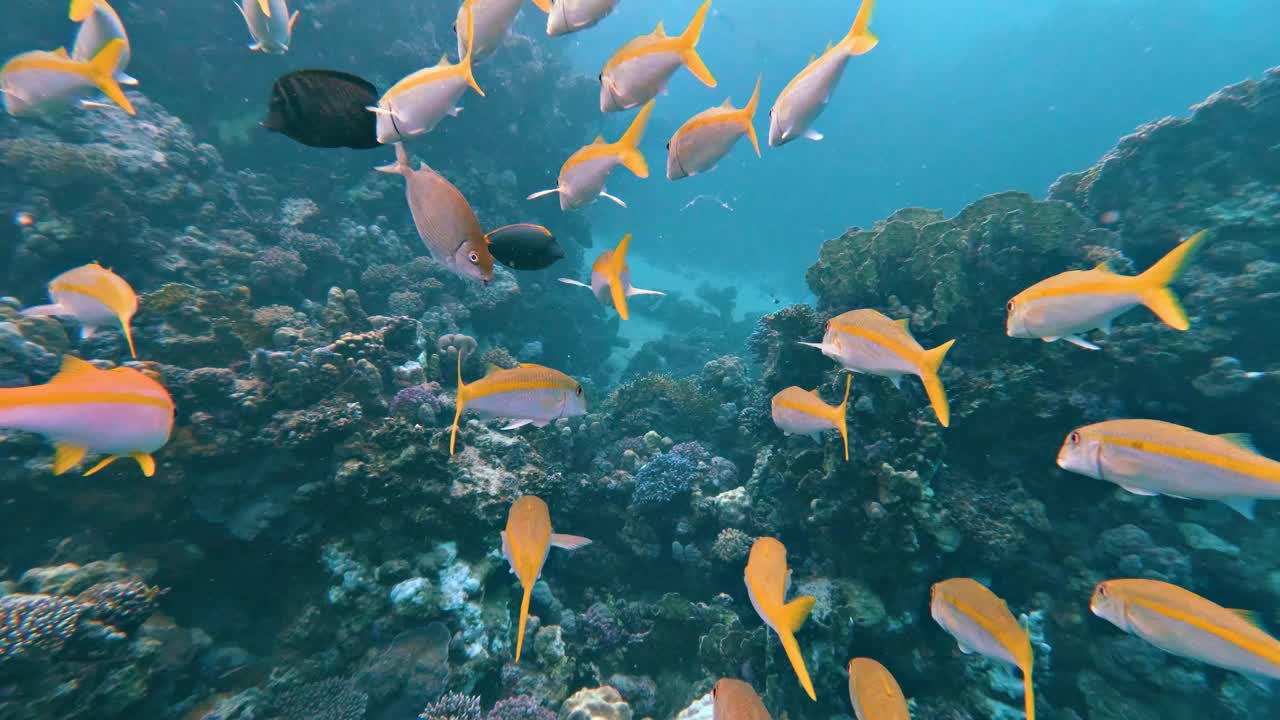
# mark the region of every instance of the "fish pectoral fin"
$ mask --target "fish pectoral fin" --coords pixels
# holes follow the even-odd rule
[[[816,343],[801,341],[799,341],[798,344],[819,349],[825,353],[829,352],[835,352],[835,348],[833,346],[823,343]]]
[[[291,16],[289,22],[288,26],[291,33],[300,14],[300,11],[295,10]],[[284,48],[287,50],[287,46]]]
[[[121,85],[130,86],[135,86],[139,85],[139,81],[135,78],[123,72],[116,73],[116,82]]]
[[[1121,487],[1129,493],[1141,496],[1157,496],[1159,493],[1145,489],[1121,485]]]
[[[534,200],[548,195],[561,193],[562,189],[556,188],[544,190],[533,193],[527,196],[526,200]]]
[[[808,128],[803,132],[803,137],[809,140],[817,142],[823,140],[825,136],[821,133],[812,128]]]
[[[49,304],[47,305],[34,306],[20,310],[20,314],[24,316],[60,316],[73,314],[70,310],[59,304]]]
[[[1068,342],[1079,347],[1090,350],[1101,350],[1100,347],[1076,335],[1069,335],[1062,338]]]
[[[958,647],[961,652],[966,655],[970,655],[976,652],[970,647],[963,642],[958,641]]]
[[[582,547],[591,544],[592,540],[581,536],[553,533],[550,537],[550,546],[568,550],[574,550]]]
[[[612,201],[623,208],[627,208],[628,206],[623,200],[616,196],[609,194],[606,190],[602,189],[599,193],[599,196]]]
[[[899,375],[891,375],[887,376],[890,381],[896,389],[901,390],[901,385],[902,375],[898,374]]]
[[[150,454],[141,452],[134,452],[129,455],[137,462],[145,477],[151,477],[155,474],[156,466],[156,462]]]
[[[261,41],[257,41],[246,46],[252,51],[261,51],[265,52],[263,44]]]
[[[84,99],[79,101],[80,107],[87,109],[103,109],[107,110],[114,109],[119,109],[119,107],[111,103],[105,103]]]
[[[1251,521],[1255,519],[1255,511],[1256,499],[1243,497],[1236,497],[1232,498],[1224,498],[1222,502]]]
[[[502,430],[514,430],[520,428],[533,422],[532,420],[526,419],[517,419],[519,420],[514,420],[503,427]]]
[[[809,596],[801,596],[786,604],[782,609],[782,618],[792,633],[799,631],[803,626],[809,614],[816,603],[816,598]]]
[[[631,287],[626,292],[627,296],[646,295],[654,295],[665,296],[666,292],[653,290]]]
[[[112,463],[113,462],[122,456],[117,455],[110,455],[102,460],[89,470],[84,473],[85,477],[93,475]]]
[[[53,470],[54,475],[60,475],[66,472],[73,467],[80,464],[87,452],[87,448],[64,443],[58,443],[55,448],[55,458]]]
[[[463,111],[463,107],[457,106],[448,111],[447,114],[454,117],[458,117]]]
[[[569,285],[581,287],[593,290],[592,286],[588,284],[575,280],[567,278],[558,278],[559,282]]]

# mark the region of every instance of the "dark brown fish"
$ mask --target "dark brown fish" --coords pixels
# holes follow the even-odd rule
[[[530,271],[545,269],[566,256],[564,251],[552,233],[543,226],[527,223],[519,223],[498,228],[486,235],[491,253],[499,262],[513,269]]]
[[[376,115],[367,109],[377,104],[379,95],[374,85],[354,75],[332,70],[301,70],[281,76],[273,86],[268,114],[261,124],[269,130],[281,133],[307,146],[325,148],[345,147],[359,149],[378,148],[376,133]]]

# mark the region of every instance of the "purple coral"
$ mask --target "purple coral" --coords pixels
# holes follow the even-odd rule
[[[390,405],[390,414],[397,417],[428,423],[434,421],[443,406],[443,401],[441,397],[442,386],[434,381],[423,385],[417,385],[400,389],[393,398]]]
[[[543,706],[535,696],[521,694],[503,699],[496,703],[487,716],[487,720],[555,720],[556,714]]]
[[[690,495],[703,465],[709,454],[696,442],[679,444],[642,466],[636,474],[636,481],[631,503],[632,509],[643,512],[663,509]]]
[[[605,651],[618,646],[627,638],[627,634],[621,622],[609,606],[600,602],[596,602],[577,618],[583,635],[586,648],[593,651]]]
[[[419,720],[480,720],[482,713],[479,696],[467,695],[450,691],[446,693],[435,702],[427,706],[419,715]]]

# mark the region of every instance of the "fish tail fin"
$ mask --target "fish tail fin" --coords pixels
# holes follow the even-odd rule
[[[83,22],[93,11],[95,0],[72,0],[70,5],[69,16],[70,20],[74,22]]]
[[[463,413],[467,397],[467,387],[462,378],[462,353],[460,349],[458,353],[457,374],[456,409],[455,416],[452,426],[450,444],[450,456],[454,455],[457,435],[461,414]]]
[[[145,477],[150,477],[154,476],[156,468],[156,462],[150,454],[141,452],[135,452],[130,454],[142,471]]]
[[[646,161],[638,146],[643,138],[651,112],[656,101],[652,99],[643,106],[621,138],[615,144],[618,151],[620,162],[635,175],[640,178],[648,178],[649,172]]]
[[[131,330],[129,319],[125,317],[120,317],[122,331],[126,340],[132,358],[136,360],[137,356]]]
[[[751,98],[743,110],[742,118],[747,135],[758,157],[762,157],[754,125],[754,119],[758,106],[760,87],[761,89],[762,76],[758,76],[756,84]]]
[[[844,446],[844,458],[847,462],[849,458],[847,428],[847,422],[846,417],[848,400],[851,388],[852,372],[846,376],[846,386],[843,400],[841,404],[835,408],[834,414],[832,418],[842,438]]]
[[[390,164],[376,167],[376,171],[393,174],[407,175],[410,168],[407,154],[402,142],[396,142],[394,145],[396,156],[396,161]]]
[[[467,51],[460,61],[460,65],[467,81],[472,88],[481,96],[485,96],[485,94],[478,84],[474,76],[472,59],[473,55],[474,39],[474,24],[475,10],[473,9],[467,13]]]
[[[785,652],[795,672],[800,683],[812,701],[816,701],[816,694],[797,641],[793,633],[788,631],[778,633],[780,639]],[[808,598],[811,607],[814,598]]]
[[[1020,617],[1020,624],[1027,639],[1026,654],[1021,669],[1024,676],[1024,707],[1026,720],[1035,720],[1035,707],[1033,681],[1033,675],[1034,655],[1031,647],[1029,619],[1025,614]]]
[[[551,9],[551,0],[533,0],[534,4],[543,12],[550,15]]]
[[[1188,330],[1189,322],[1178,299],[1168,286],[1180,273],[1207,236],[1207,231],[1202,230],[1181,243],[1145,272],[1138,276],[1138,282],[1141,288],[1140,295],[1142,302],[1164,322],[1177,330]]]
[[[92,60],[87,63],[86,69],[87,77],[110,99],[131,115],[136,115],[136,111],[124,93],[115,76],[118,63],[124,48],[124,39],[116,38],[107,43]]]
[[[920,375],[931,404],[940,423],[944,427],[949,427],[949,406],[947,398],[939,377],[939,369],[945,356],[955,341],[954,339],[923,353],[920,364]]]
[[[629,320],[629,315],[625,289],[622,282],[621,274],[626,266],[626,256],[632,236],[629,232],[620,242],[612,254],[605,269],[609,282],[612,300],[615,308],[622,320]]]
[[[529,584],[523,588],[523,592],[519,617],[518,624],[517,644],[515,656],[515,662],[518,663],[520,659],[525,631],[533,584]]]
[[[869,25],[876,0],[863,0],[849,32],[841,42],[851,55],[860,55],[871,51],[878,43],[878,38],[869,29]]]
[[[714,88],[718,83],[696,51],[696,46],[700,38],[707,13],[711,4],[711,0],[705,0],[681,36],[684,47],[681,57],[691,73],[707,86]]]

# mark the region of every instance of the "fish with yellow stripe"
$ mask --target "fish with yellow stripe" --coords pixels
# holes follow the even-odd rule
[[[705,0],[683,33],[677,36],[668,36],[660,21],[652,33],[635,38],[625,44],[610,57],[599,76],[601,85],[600,104],[601,112],[612,112],[630,109],[653,99],[662,91],[675,71],[683,65],[708,87],[716,87],[717,82],[696,51],[711,0]]]
[[[286,0],[242,0],[238,7],[254,40],[249,46],[249,50],[272,54],[282,54],[288,51],[292,41],[292,33],[299,14],[296,10],[291,15]]]
[[[379,100],[377,106],[367,108],[377,114],[376,137],[380,143],[391,144],[432,131],[446,115],[457,116],[462,110],[456,105],[468,86],[481,96],[485,95],[478,85],[473,72],[473,43],[468,42],[466,52],[457,64],[451,64],[445,54],[436,65],[419,70],[403,78],[392,86]],[[475,13],[466,13],[466,38],[474,37]]]
[[[847,374],[844,400],[837,406],[831,406],[822,401],[817,390],[806,391],[797,386],[788,387],[774,395],[771,402],[771,415],[776,426],[787,434],[808,435],[818,440],[821,432],[833,429],[838,430],[844,444],[844,460],[849,459],[846,411],[852,376]]]
[[[985,586],[970,578],[954,578],[933,584],[931,591],[931,615],[938,624],[956,639],[962,652],[966,654],[978,654],[1014,665],[1022,671],[1024,683],[1024,706],[1027,720],[1035,720],[1035,707],[1032,677],[1033,655],[1029,633],[1014,617],[1005,602]]]
[[[113,75],[118,84],[125,85],[137,85],[138,81],[124,72],[131,59],[131,47],[124,24],[115,10],[106,0],[72,0],[69,11],[70,20],[81,24],[76,35],[71,53],[73,60],[88,61],[95,57],[111,40],[120,39],[123,43]]]
[[[851,57],[870,52],[878,43],[878,38],[869,31],[869,24],[876,0],[863,0],[852,26],[844,38],[834,46],[829,44],[823,55],[812,58],[805,68],[792,79],[779,95],[770,112],[769,146],[778,147],[801,137],[815,141],[823,140],[823,135],[812,128],[812,124],[825,108]]]
[[[135,291],[123,278],[95,262],[66,271],[52,280],[48,287],[53,304],[29,307],[20,311],[24,316],[40,315],[74,317],[80,324],[81,339],[89,339],[99,328],[118,325],[122,331],[132,357],[137,358],[131,331],[131,319],[139,308]]]
[[[530,424],[542,428],[556,419],[585,415],[586,407],[582,386],[575,380],[562,372],[536,364],[520,364],[517,368],[505,369],[491,367],[485,377],[470,384],[464,383],[462,377],[462,353],[459,353],[457,377],[458,381],[455,416],[452,427],[450,443],[450,455],[454,454],[460,418],[466,409],[471,409],[486,418],[506,418],[512,421],[502,429],[514,429]]]
[[[82,106],[95,107],[99,104],[82,99],[84,95],[92,93],[95,88],[132,116],[136,111],[120,86],[117,75],[121,57],[127,46],[122,38],[116,38],[107,42],[91,60],[83,61],[72,58],[63,47],[53,51],[31,51],[13,57],[0,68],[0,92],[3,96],[7,113],[15,117],[29,117],[62,110],[80,101]]]
[[[629,268],[626,259],[632,235],[626,234],[615,249],[602,252],[593,263],[591,281],[590,285],[568,278],[558,278],[562,283],[590,289],[600,303],[611,302],[622,320],[629,320],[628,297],[639,295],[666,295],[660,291],[635,288],[631,283]]]
[[[740,109],[733,107],[730,100],[726,99],[722,105],[705,110],[693,116],[678,129],[668,143],[667,176],[669,180],[676,180],[695,175],[713,169],[743,135],[748,137],[758,157],[761,156],[754,125],[754,118],[758,104],[761,80],[759,77],[747,106]]]
[[[648,165],[638,147],[642,139],[655,102],[650,100],[640,111],[618,141],[614,143],[606,143],[603,136],[597,136],[594,141],[573,153],[564,163],[559,173],[557,187],[532,193],[526,198],[531,200],[552,194],[560,194],[560,208],[565,211],[578,208],[595,202],[598,197],[604,197],[625,208],[627,203],[604,190],[607,178],[619,163],[641,179],[649,177]]]
[[[121,457],[133,457],[148,478],[155,473],[155,462],[151,455],[165,445],[173,427],[175,408],[169,393],[160,383],[135,369],[120,367],[110,370],[102,370],[83,360],[67,354],[63,359],[61,371],[46,385],[0,389],[0,428],[41,434],[55,444],[54,474],[61,474],[80,464],[88,453],[109,455],[84,474],[92,475]]]
[[[578,536],[553,533],[548,508],[545,502],[536,496],[527,495],[517,499],[510,508],[506,528],[501,533],[502,552],[522,586],[523,593],[518,623],[515,663],[520,661],[532,590],[540,575],[551,547],[574,550],[592,543],[590,539]]]
[[[572,33],[594,26],[611,13],[620,0],[554,0],[534,0],[535,4],[548,15],[546,29],[547,35],[554,36]]]
[[[471,54],[473,62],[477,62],[493,53],[509,32],[524,0],[464,0],[460,6],[453,28],[457,36],[458,57],[466,57],[470,43],[474,42],[474,50]],[[466,28],[469,23],[473,23],[473,40],[469,41],[464,33],[459,32],[459,28]]]
[[[800,343],[820,350],[827,356],[841,363],[843,367],[853,371],[885,376],[898,388],[902,375],[915,375],[920,377],[939,422],[944,427],[949,426],[949,404],[938,374],[943,359],[955,341],[948,341],[933,349],[926,350],[911,336],[907,319],[893,320],[875,310],[861,309],[844,313],[830,320],[821,343]]]
[[[1007,335],[1016,338],[1039,338],[1047,342],[1063,339],[1084,349],[1099,350],[1098,346],[1081,337],[1095,328],[1109,334],[1114,319],[1136,306],[1145,305],[1170,327],[1183,332],[1189,328],[1189,321],[1180,303],[1168,286],[1179,274],[1207,237],[1207,231],[1200,231],[1181,243],[1145,272],[1137,276],[1126,276],[1113,273],[1105,262],[1088,271],[1068,271],[1039,282],[1015,296],[1007,304]]]
[[[1210,435],[1168,422],[1144,419],[1120,419],[1080,427],[1068,434],[1058,454],[1057,464],[1065,470],[1113,483],[1137,495],[1165,495],[1180,498],[1220,501],[1250,519],[1254,518],[1254,504],[1257,499],[1280,499],[1280,463],[1260,455],[1247,434]]]
[[[888,669],[874,659],[862,657],[850,660],[848,664],[849,684],[849,695],[857,720],[911,720],[906,700],[898,683]]]
[[[1244,674],[1258,682],[1280,679],[1280,642],[1261,628],[1251,612],[1223,607],[1197,594],[1167,582],[1145,579],[1114,579],[1098,583],[1089,602],[1093,614],[1169,653]]]
[[[785,598],[791,584],[791,572],[787,565],[785,546],[774,537],[760,537],[753,543],[743,578],[753,607],[768,627],[776,633],[801,685],[811,700],[816,700],[815,691],[794,633],[800,630],[816,602],[813,596],[801,596],[787,602]]]

